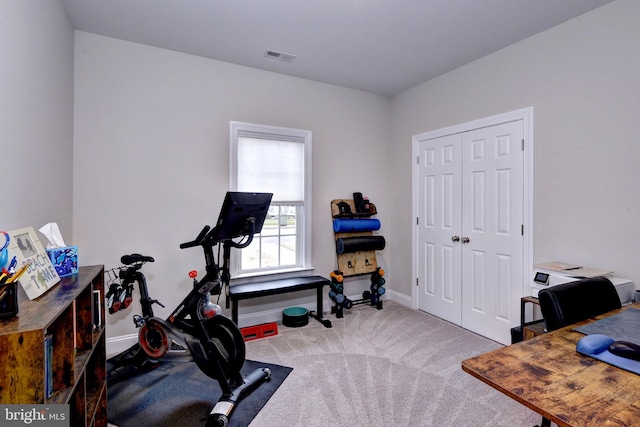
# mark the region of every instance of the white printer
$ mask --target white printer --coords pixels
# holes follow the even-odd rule
[[[630,280],[613,276],[613,271],[592,268],[560,262],[549,262],[534,265],[534,277],[531,286],[532,296],[537,297],[540,290],[549,286],[553,286],[585,278],[603,276],[610,280],[616,288],[622,304],[625,305],[633,302],[635,287],[634,283]]]

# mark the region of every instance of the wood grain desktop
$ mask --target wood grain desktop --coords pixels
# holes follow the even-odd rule
[[[515,400],[563,427],[602,426],[640,426],[640,376],[576,352],[576,343],[585,335],[572,329],[578,326],[618,313],[629,306],[578,324],[573,325],[515,344],[464,360],[461,365],[463,370]],[[631,306],[640,309],[640,303]]]

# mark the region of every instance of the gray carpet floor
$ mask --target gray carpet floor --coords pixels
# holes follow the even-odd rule
[[[313,319],[303,328],[289,328],[279,325],[278,335],[247,342],[247,358],[293,367],[293,371],[253,421],[249,427],[398,426],[457,426],[531,427],[540,422],[540,416],[461,370],[461,360],[502,346],[497,343],[423,312],[410,309],[394,302],[386,301],[382,311],[366,305],[359,305],[346,312],[341,320],[327,313],[334,327],[329,330]]]

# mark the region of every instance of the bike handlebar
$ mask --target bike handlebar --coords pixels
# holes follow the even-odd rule
[[[250,245],[253,239],[255,232],[255,218],[253,217],[249,217],[248,216],[247,221],[249,224],[249,232],[247,235],[247,240],[243,242],[238,242],[238,243],[231,241],[230,240],[230,245],[235,248],[241,249],[246,247]]]
[[[208,246],[212,246],[219,241],[212,242],[213,237],[217,231],[215,227],[212,229],[209,225],[205,225],[197,237],[192,241],[183,243],[178,246],[183,249],[208,244]],[[242,242],[234,242],[231,240],[227,240],[230,246],[240,249],[244,248],[250,245],[253,239],[255,231],[255,217],[247,217],[245,220],[249,227],[248,233],[246,234],[247,240]]]
[[[230,242],[231,246],[238,248],[246,247],[243,243],[237,244],[230,239],[235,238],[248,236],[251,241],[255,232],[255,217],[245,217],[241,226],[236,226],[232,233],[229,228],[223,230],[224,237],[220,238],[221,230],[219,227],[213,227],[202,241],[212,241],[214,244],[222,242]],[[244,229],[248,223],[249,229],[245,234]],[[228,235],[232,235],[236,237],[228,237]]]
[[[183,249],[197,246],[202,244],[210,229],[209,225],[205,225],[199,234],[193,241],[180,244],[179,248]]]

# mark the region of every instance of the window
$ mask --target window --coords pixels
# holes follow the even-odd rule
[[[311,194],[311,131],[236,122],[230,122],[230,140],[231,144],[230,191],[263,192],[273,193],[271,205],[261,233],[257,234],[250,246],[240,251],[232,251],[231,275],[239,275],[260,274],[291,270],[310,268]]]

